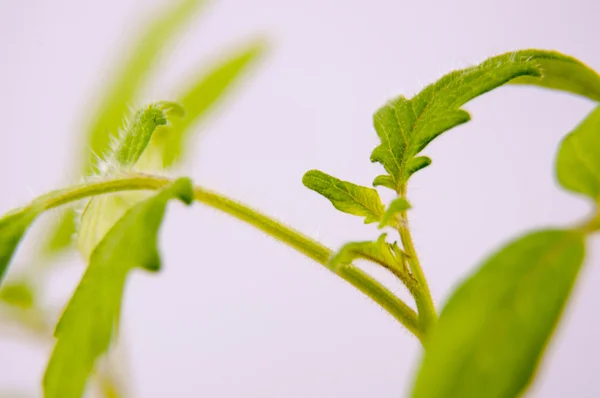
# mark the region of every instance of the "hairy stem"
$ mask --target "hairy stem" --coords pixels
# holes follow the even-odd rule
[[[165,187],[171,182],[169,179],[161,177],[142,174],[134,174],[107,180],[91,181],[81,185],[61,190],[51,192],[36,199],[32,204],[41,204],[42,208],[46,210],[60,206],[78,200],[93,196],[123,191],[140,190],[157,190]]]
[[[324,266],[371,298],[395,318],[422,342],[425,334],[416,312],[377,281],[358,268],[351,265],[336,271],[329,266],[329,260],[332,254],[330,249],[297,231],[261,213],[238,202],[216,193],[196,186],[194,190],[195,200],[215,208],[251,225],[291,247]],[[34,200],[30,206],[40,206],[44,211],[81,199],[102,194],[133,190],[158,190],[168,185],[172,181],[166,178],[142,174],[135,174],[108,180],[93,181],[71,188],[51,192]],[[16,212],[27,210],[22,208]]]
[[[398,229],[405,252],[407,253],[411,271],[417,283],[416,289],[412,291],[417,306],[419,319],[424,333],[426,335],[430,328],[434,325],[437,320],[437,316],[435,308],[425,275],[419,261],[414,245],[408,222],[407,211],[400,212],[400,221]]]
[[[330,249],[297,231],[263,214],[240,203],[213,192],[196,186],[195,191],[195,200],[220,210],[257,228],[300,252],[324,266],[348,282],[376,302],[385,309],[410,331],[421,341],[424,337],[415,312],[407,305],[377,281],[355,266],[344,267],[336,271],[328,264],[332,254]]]

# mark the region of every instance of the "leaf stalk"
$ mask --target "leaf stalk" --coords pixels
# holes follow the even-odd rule
[[[415,311],[376,280],[357,267],[351,264],[336,270],[330,266],[330,260],[333,254],[332,250],[309,237],[239,202],[235,201],[215,192],[196,186],[194,190],[194,200],[224,212],[260,230],[317,262],[325,267],[369,297],[378,304],[397,320],[423,343],[425,335],[423,325]],[[51,192],[36,199],[27,207],[17,210],[11,214],[26,211],[28,207],[39,206],[44,210],[52,209],[79,200],[98,195],[124,191],[139,190],[159,190],[170,184],[172,180],[164,177],[144,174],[130,174],[107,180],[93,180],[81,185]]]

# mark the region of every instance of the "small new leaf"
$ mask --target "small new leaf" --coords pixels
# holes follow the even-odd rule
[[[93,116],[89,131],[89,139],[85,147],[86,162],[85,167],[85,173],[90,172],[94,160],[92,154],[102,154],[108,150],[112,134],[118,131],[125,116],[129,114],[129,108],[137,99],[139,93],[147,83],[152,71],[178,32],[180,32],[196,11],[205,2],[201,0],[177,0],[159,14],[144,30],[128,55],[121,67],[109,82],[101,100],[101,105]]]
[[[403,251],[398,247],[396,243],[390,244],[386,242],[386,238],[387,234],[384,233],[375,241],[351,242],[344,245],[331,259],[329,265],[336,271],[350,264],[357,259],[364,259],[378,264],[391,272],[402,280],[408,287],[412,286],[412,281],[410,277],[410,273],[406,266],[405,255]]]
[[[188,204],[193,200],[193,191],[189,179],[179,179],[163,191],[131,208],[110,230],[92,253],[89,265],[55,330],[57,341],[44,377],[44,397],[49,398],[78,398],[82,396],[88,377],[92,373],[96,359],[108,350],[110,342],[116,334],[124,287],[128,273],[136,267],[156,272],[160,267],[160,260],[157,245],[157,234],[162,221],[167,203],[170,199],[177,198]]]
[[[31,224],[43,209],[35,206],[32,206],[7,214],[0,219],[0,285],[14,253],[23,236]]]
[[[393,190],[397,189],[394,181],[391,176],[387,175],[380,175],[375,178],[373,182],[373,186],[383,186],[391,189]]]
[[[172,115],[173,116],[183,117],[185,113],[181,105],[173,102],[164,101],[146,105],[137,112],[128,123],[117,142],[117,146],[114,150],[114,156],[117,163],[121,166],[128,166],[135,165],[146,149],[157,127],[162,126],[167,124],[167,118]]]
[[[573,131],[565,137],[560,146],[556,163],[556,171],[558,180],[565,189],[588,196],[597,203],[600,203],[600,106],[593,110],[581,124]]]
[[[119,139],[114,143],[114,147],[107,160],[101,167],[101,172],[106,174],[119,173],[125,168],[136,166],[141,157],[145,152],[157,128],[166,125],[172,116],[183,117],[184,109],[178,104],[173,102],[163,101],[147,105],[135,114],[121,133]],[[77,247],[87,260],[97,244],[114,224],[130,207],[149,196],[147,192],[124,192],[93,198],[88,200],[78,219],[76,241]]]
[[[383,215],[385,206],[382,203],[378,193],[375,189],[361,186],[348,182],[340,180],[327,174],[317,170],[312,170],[305,173],[302,181],[305,186],[329,199],[335,208],[343,212],[351,214],[365,217],[365,223],[370,223],[379,221]]]
[[[411,175],[430,164],[430,158],[417,156],[433,139],[448,130],[470,120],[470,114],[459,108],[469,101],[516,78],[525,76],[530,78],[525,82],[530,82],[543,76],[548,85],[554,88],[578,93],[582,91],[574,87],[575,83],[549,83],[560,81],[572,76],[549,66],[560,64],[576,69],[586,68],[579,61],[555,52],[532,50],[526,50],[500,55],[489,59],[477,66],[453,72],[443,77],[435,83],[428,86],[410,100],[404,97],[395,98],[379,110],[374,116],[374,126],[382,143],[371,154],[371,160],[382,164],[389,175],[376,177],[374,185],[382,185],[401,193]],[[593,76],[600,82],[597,75]]]
[[[426,343],[427,348],[412,396],[416,398],[440,398],[455,397],[468,398],[520,396],[531,381],[544,350],[555,328],[575,282],[584,258],[584,235],[577,232],[558,230],[548,230],[532,233],[514,241],[487,260],[474,275],[467,279],[453,294],[443,310],[438,323]]]
[[[397,214],[407,210],[411,207],[409,203],[404,197],[398,197],[392,201],[386,210],[380,221],[379,228],[382,228],[388,225],[395,226],[396,224],[393,217]]]
[[[202,0],[177,0],[172,2],[143,29],[137,41],[131,47],[124,62],[108,82],[104,85],[105,89],[100,98],[100,105],[91,118],[88,133],[88,137],[83,148],[83,172],[85,176],[92,171],[95,164],[97,154],[104,154],[109,150],[112,135],[118,131],[124,119],[129,113],[129,107],[137,101],[139,95],[151,76],[153,71],[178,33],[182,31],[186,24],[206,2]],[[57,253],[68,247],[76,230],[74,211],[70,208],[66,208],[45,246],[46,253]]]

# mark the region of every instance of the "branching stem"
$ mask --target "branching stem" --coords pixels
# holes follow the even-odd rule
[[[434,326],[437,321],[437,314],[428,283],[416,252],[409,225],[407,211],[403,210],[400,214],[397,230],[398,230],[404,249],[408,257],[407,259],[409,263],[412,274],[417,283],[416,289],[411,289],[417,308],[420,324],[425,335],[429,332],[430,328]],[[398,193],[400,197],[406,198],[406,185],[403,185]]]
[[[291,247],[327,268],[372,299],[388,312],[422,342],[425,335],[423,326],[414,310],[397,297],[393,293],[363,271],[352,265],[336,270],[329,266],[329,260],[332,255],[332,251],[324,245],[289,227],[245,205],[219,194],[200,187],[195,187],[194,192],[196,201],[215,208],[251,225]],[[92,196],[122,191],[139,190],[157,190],[166,186],[172,181],[168,178],[143,174],[134,174],[107,180],[92,181],[82,185],[49,193],[34,200],[30,206],[39,206],[45,211],[65,204]],[[27,210],[22,208],[16,212]]]
[[[427,281],[417,255],[408,223],[407,212],[403,211],[401,214],[401,222],[398,229],[403,246],[405,251],[408,256],[408,260],[413,277],[417,281],[416,288],[411,290],[413,294],[417,307],[419,319],[424,333],[426,334],[437,321],[437,315]]]

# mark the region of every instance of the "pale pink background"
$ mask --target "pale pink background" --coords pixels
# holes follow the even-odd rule
[[[169,99],[184,76],[225,46],[262,33],[271,40],[271,53],[237,97],[231,99],[196,142],[185,171],[200,184],[244,200],[336,248],[346,241],[376,237],[375,226],[364,226],[359,219],[336,212],[327,201],[301,185],[302,173],[314,167],[367,186],[382,169],[368,160],[377,141],[370,115],[389,98],[402,93],[411,95],[452,68],[466,66],[500,52],[531,47],[561,50],[600,70],[599,27],[600,4],[597,0],[417,1],[230,1],[217,2],[191,25],[173,51],[144,99]],[[165,271],[159,276],[136,273],[129,282],[123,317],[133,368],[133,384],[138,397],[405,397],[421,351],[417,342],[385,312],[322,267],[238,221],[198,205],[189,210],[173,204],[161,236]],[[553,161],[559,140],[594,106],[591,102],[565,94],[526,87],[507,87],[468,104],[474,120],[439,139],[426,150],[434,165],[416,175],[410,188],[414,234],[436,303],[442,304],[453,286],[489,252],[511,237],[535,227],[569,224],[587,214],[588,203],[558,189],[553,176]],[[166,1],[117,0],[83,1],[1,0],[0,5],[0,185],[0,213],[37,195],[79,179],[74,166],[88,105],[110,72],[120,49],[148,12]],[[549,398],[600,396],[598,375],[600,275],[597,255],[591,254],[567,314],[549,350],[530,397]],[[15,339],[0,341],[0,387],[29,391],[31,396],[41,396],[40,380],[48,353]],[[58,305],[74,285],[83,267],[75,254],[63,260],[74,264],[57,275],[47,296]],[[37,240],[31,238],[19,250],[15,269],[30,258]],[[597,239],[590,242],[591,252],[599,248]]]

